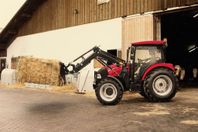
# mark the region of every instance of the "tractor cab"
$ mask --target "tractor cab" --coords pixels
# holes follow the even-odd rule
[[[141,80],[141,78],[148,68],[156,64],[165,63],[165,61],[164,48],[166,47],[166,43],[163,41],[143,41],[145,42],[141,42],[133,43],[130,48],[129,46],[128,56],[131,56],[126,58],[128,62],[130,61],[132,65],[132,70],[131,68],[132,73],[132,77],[135,82],[139,80]]]

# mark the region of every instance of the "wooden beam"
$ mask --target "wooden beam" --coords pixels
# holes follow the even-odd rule
[[[20,17],[27,18],[31,18],[32,16],[32,14],[24,13],[20,15],[22,16]]]
[[[5,44],[0,43],[0,50],[3,50],[7,49],[7,45]]]

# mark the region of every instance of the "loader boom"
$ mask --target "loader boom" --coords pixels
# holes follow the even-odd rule
[[[95,59],[99,62],[104,66],[106,66],[110,68],[107,63],[107,61],[112,63],[116,63],[117,65],[125,63],[126,62],[122,59],[112,55],[109,53],[100,49],[98,46],[96,46],[94,47],[83,54],[71,62],[66,66],[66,74],[71,74],[79,72],[79,71],[85,67],[94,59]]]

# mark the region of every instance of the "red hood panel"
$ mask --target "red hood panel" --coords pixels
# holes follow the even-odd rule
[[[122,65],[118,66],[115,64],[111,64],[113,65],[109,65],[109,67],[107,66],[103,68],[107,69],[108,73],[108,75],[113,76],[119,76],[120,73],[122,69]]]

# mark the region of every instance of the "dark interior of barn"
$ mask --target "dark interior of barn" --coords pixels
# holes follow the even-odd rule
[[[193,10],[174,12],[172,12],[161,15],[161,34],[162,38],[167,38],[168,42],[168,46],[166,50],[166,52],[167,62],[171,62],[175,65],[179,65],[183,68],[185,69],[185,76],[183,81],[181,81],[185,86],[194,85],[198,86],[198,79],[193,77],[193,68],[198,68],[198,9]]]

